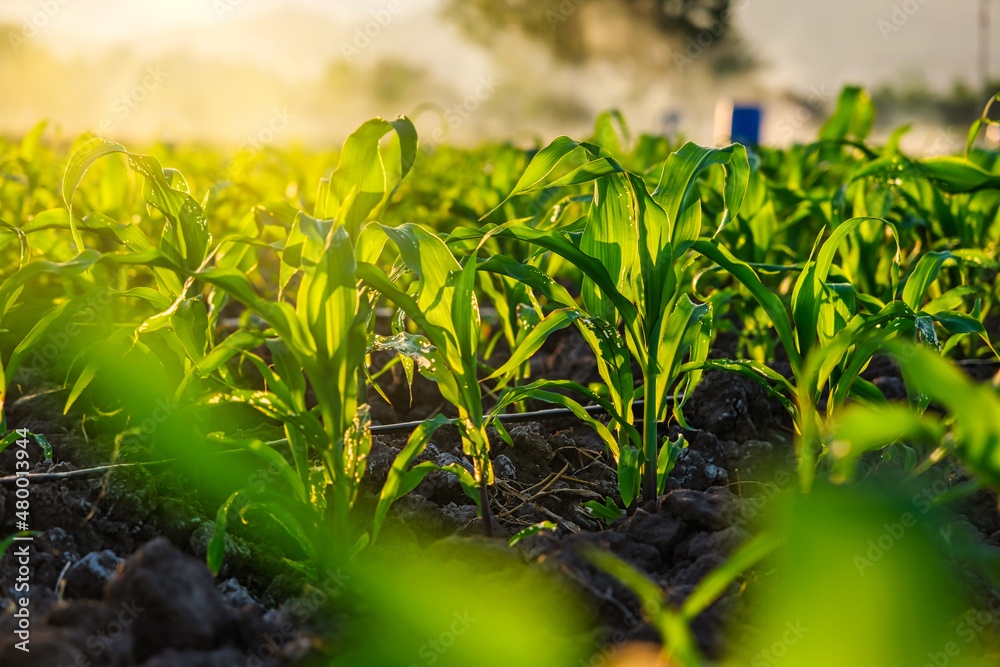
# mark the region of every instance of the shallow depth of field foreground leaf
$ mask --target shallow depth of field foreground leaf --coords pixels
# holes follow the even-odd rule
[[[342,607],[350,620],[342,632],[342,650],[327,664],[338,667],[407,667],[411,665],[434,665],[438,667],[507,667],[520,666],[575,667],[589,659],[588,651],[596,646],[581,624],[580,607],[572,593],[558,585],[549,574],[524,565],[522,560],[501,546],[486,543],[445,540],[422,552],[397,545],[373,553],[348,571]]]
[[[774,501],[773,527],[786,536],[786,542],[760,571],[756,586],[763,592],[762,606],[745,610],[751,634],[734,639],[736,654],[728,665],[808,665],[812,667],[920,667],[928,665],[978,665],[987,663],[974,661],[995,638],[990,629],[972,631],[979,606],[961,596],[956,572],[946,570],[943,547],[947,541],[960,541],[962,526],[938,512],[920,486],[894,492],[858,487],[835,487],[819,484],[807,495],[793,495]],[[1000,614],[1000,599],[993,604]]]

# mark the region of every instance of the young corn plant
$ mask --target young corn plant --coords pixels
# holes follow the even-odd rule
[[[74,316],[94,303],[109,304],[113,296],[133,298],[152,308],[155,315],[145,318],[133,327],[123,327],[111,333],[104,345],[133,346],[139,335],[162,330],[168,346],[196,357],[202,355],[209,328],[202,297],[188,297],[193,282],[187,275],[208,261],[211,238],[201,207],[192,199],[182,176],[175,170],[163,169],[155,158],[129,153],[119,144],[94,138],[81,145],[70,158],[62,181],[61,194],[66,208],[44,210],[20,228],[22,266],[5,280],[0,291],[0,318],[8,313],[28,283],[44,274],[59,276],[66,281],[67,297],[40,318],[0,368],[0,411],[8,379],[30,355],[32,349],[55,327],[68,324]],[[143,176],[145,202],[164,216],[164,223],[153,240],[136,224],[120,224],[100,211],[93,211],[80,220],[74,214],[74,196],[86,171],[99,159],[110,154],[123,154],[132,169]],[[74,243],[44,246],[48,254],[65,260],[27,262],[27,235],[48,232],[50,237],[68,232]],[[108,173],[107,193],[97,201],[116,210],[129,186],[123,170]],[[143,285],[131,285],[125,280],[113,278],[119,265],[150,268],[156,289]],[[91,355],[67,397],[67,410],[98,371],[101,355]],[[82,233],[87,233],[94,247],[87,247]],[[72,283],[86,292],[73,295]]]
[[[71,159],[64,188],[70,211],[70,230],[79,248],[84,242],[72,213],[73,194],[83,174],[96,159],[111,153],[125,153],[131,167],[146,177],[146,199],[167,217],[161,236],[152,241],[136,228],[100,219],[132,253],[125,261],[151,264],[158,290],[135,291],[162,310],[134,330],[145,335],[163,329],[177,339],[175,347],[186,356],[185,376],[178,389],[178,396],[198,378],[215,374],[227,389],[204,400],[208,403],[233,402],[246,404],[284,424],[286,439],[277,443],[238,440],[240,444],[279,467],[292,490],[294,512],[282,510],[280,498],[267,509],[295,535],[308,534],[315,543],[323,523],[322,510],[327,507],[335,538],[333,548],[344,552],[353,533],[349,518],[370,446],[368,409],[358,402],[371,312],[370,304],[361,298],[355,276],[355,244],[361,223],[382,210],[413,162],[417,139],[411,123],[405,117],[389,123],[380,119],[369,121],[347,139],[337,170],[320,184],[317,212],[334,212],[335,218],[322,219],[298,212],[275,248],[281,254],[279,301],[259,297],[246,275],[256,264],[247,248],[259,244],[260,219],[280,220],[262,208],[244,219],[237,234],[228,235],[211,251],[204,210],[192,199],[179,172],[161,169],[155,159],[128,153],[118,144],[93,139]],[[235,298],[267,323],[267,332],[239,330],[216,346],[210,337],[219,311],[227,298]],[[238,354],[255,363],[268,389],[257,392],[233,386],[224,362]],[[248,351],[265,340],[271,353],[273,366]],[[280,299],[295,273],[300,275],[293,304]],[[98,370],[87,366],[70,397],[77,396]],[[225,515],[236,494],[221,510],[216,545],[224,534]],[[272,448],[287,443],[292,466]],[[314,453],[321,460],[319,483],[309,461]],[[307,383],[316,398],[316,408],[306,406]],[[393,140],[380,147],[380,139],[394,131]],[[97,253],[84,251],[87,260]]]
[[[584,557],[597,567],[605,571],[631,590],[641,603],[643,613],[660,634],[664,644],[662,656],[670,664],[677,662],[688,667],[708,667],[711,663],[702,655],[690,626],[693,620],[714,602],[744,573],[772,554],[782,541],[773,532],[765,532],[746,542],[723,564],[702,579],[679,608],[673,608],[660,585],[632,566],[611,553],[592,547],[584,552]]]
[[[848,408],[824,430],[823,437],[829,444],[834,472],[837,479],[846,480],[854,476],[858,461],[863,454],[899,443],[921,441],[931,444],[932,450],[924,462],[910,466],[912,476],[919,475],[945,456],[952,454],[994,489],[1000,486],[1000,406],[995,387],[975,383],[957,366],[927,347],[899,341],[893,342],[879,341],[897,360],[908,383],[924,396],[945,410],[945,416],[925,412],[922,406],[883,405],[873,406],[855,405]]]
[[[898,259],[892,263],[892,298],[887,304],[870,295],[862,299],[851,284],[830,280],[836,250],[849,234],[871,219],[857,218],[843,222],[821,246],[822,235],[815,240],[819,251],[802,268],[792,293],[791,317],[779,297],[766,287],[752,266],[735,258],[725,247],[705,239],[695,243],[695,249],[728,272],[748,290],[767,314],[792,366],[794,384],[766,366],[753,361],[706,361],[689,366],[694,369],[713,368],[739,373],[770,387],[791,413],[799,434],[799,471],[801,487],[808,490],[815,476],[819,427],[816,407],[827,388],[826,418],[830,418],[851,398],[867,403],[885,402],[879,389],[859,376],[880,346],[872,337],[876,333],[883,339],[918,337],[935,348],[939,347],[935,324],[954,335],[979,334],[989,343],[977,312],[971,315],[947,308],[956,302],[949,300],[932,300],[920,309],[929,285],[934,282],[946,257],[936,254],[927,254],[907,277],[901,293],[898,287]],[[898,239],[894,226],[886,221],[877,221],[887,226]]]
[[[653,500],[658,492],[657,468],[661,450],[657,442],[656,425],[667,417],[670,398],[695,385],[699,378],[699,371],[690,372],[683,383],[676,385],[685,357],[697,362],[707,357],[712,309],[708,304],[696,304],[683,292],[681,278],[688,253],[702,233],[702,209],[695,183],[700,174],[713,165],[724,165],[727,171],[724,196],[727,211],[717,225],[720,230],[738,214],[746,190],[749,166],[745,149],[737,144],[719,149],[704,148],[688,142],[663,163],[657,187],[650,193],[641,177],[626,170],[601,147],[561,137],[535,155],[510,197],[550,188],[593,183],[593,202],[581,228],[539,230],[516,220],[488,230],[490,234],[527,242],[565,258],[583,273],[581,319],[578,326],[598,357],[600,371],[612,396],[612,416],[618,427],[622,446],[613,448],[619,467],[620,487],[626,506],[639,494],[641,484],[643,498]],[[634,358],[642,372],[643,414],[641,435],[633,425],[633,405],[637,396],[630,365]],[[558,165],[579,148],[590,160],[556,179],[549,178]],[[673,401],[673,416],[683,423],[682,399]],[[558,384],[538,383],[524,388],[524,392]],[[624,345],[618,335],[619,321],[625,330]],[[590,391],[587,398],[599,398]]]
[[[407,224],[394,228],[372,223],[362,231],[362,240],[379,248],[386,238],[398,248],[401,267],[414,274],[417,280],[406,287],[402,270],[393,272],[393,278],[373,264],[359,264],[358,275],[378,293],[392,301],[418,328],[420,335],[401,330],[392,337],[373,337],[375,347],[393,350],[411,359],[421,373],[437,383],[443,397],[458,409],[457,424],[465,452],[474,462],[473,476],[456,464],[445,468],[458,476],[467,492],[476,488],[485,535],[493,536],[488,487],[494,482],[480,385],[478,355],[481,330],[478,302],[474,289],[477,272],[490,271],[521,280],[530,288],[524,293],[537,304],[533,290],[545,295],[551,303],[564,306],[544,315],[530,332],[516,337],[512,357],[490,377],[499,377],[501,386],[514,377],[521,364],[542,345],[551,332],[567,326],[581,317],[565,289],[536,269],[500,255],[479,260],[478,255],[490,239],[490,232],[482,236],[462,264],[444,241],[419,225]],[[382,499],[398,497],[405,489],[412,489],[434,466],[425,462],[408,471],[407,466],[421,450],[429,433],[400,453]],[[547,393],[532,384],[523,393],[512,392],[500,403],[499,410],[515,400],[515,395],[532,395],[576,406],[578,415],[595,425],[608,441],[614,441],[606,428],[564,397]],[[426,428],[435,429],[441,424],[431,421]]]
[[[267,382],[268,391],[231,390],[208,400],[244,403],[283,423],[298,480],[293,486],[299,503],[323,505],[332,525],[335,549],[353,554],[371,538],[365,531],[358,538],[350,517],[371,446],[369,407],[362,403],[369,329],[373,322],[373,305],[358,286],[356,272],[360,262],[377,260],[382,246],[360,241],[362,223],[380,213],[413,162],[417,138],[408,118],[389,122],[379,119],[367,122],[346,140],[337,170],[321,183],[315,211],[336,216],[322,220],[299,211],[281,247],[280,290],[286,292],[293,276],[299,276],[294,305],[283,299],[273,302],[258,296],[244,274],[236,268],[214,268],[196,272],[196,277],[235,298],[266,322],[274,336],[266,340],[274,362],[270,367],[257,356],[246,354]],[[311,489],[309,454],[316,453],[322,464],[322,503]],[[201,370],[217,368],[231,351],[221,349]],[[307,385],[314,392],[316,408],[308,408],[306,400]],[[379,143],[390,132],[395,134],[386,146]]]
[[[470,480],[456,470],[465,485],[477,488],[484,533],[489,537],[493,534],[489,500],[489,487],[493,482],[493,471],[489,455],[489,442],[486,434],[481,391],[478,375],[478,356],[481,328],[478,302],[474,290],[477,263],[473,259],[462,266],[445,243],[431,232],[417,225],[407,224],[394,228],[372,223],[362,231],[362,242],[379,248],[389,239],[398,249],[401,264],[418,278],[408,287],[401,283],[402,275],[391,277],[373,263],[358,263],[357,273],[374,291],[388,299],[416,324],[422,335],[402,331],[391,337],[375,338],[375,344],[380,348],[393,350],[412,359],[421,373],[436,382],[444,399],[456,407],[458,414],[457,424],[465,452],[473,461],[475,476]]]

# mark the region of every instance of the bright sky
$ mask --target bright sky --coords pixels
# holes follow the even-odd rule
[[[393,39],[377,39],[372,52],[398,51],[402,47],[414,60],[454,66],[454,50],[470,51],[454,36],[454,30],[432,19],[439,0],[327,0],[46,0],[1,0],[0,20],[18,24],[42,14],[42,4],[63,4],[39,32],[37,39],[53,52],[63,55],[93,52],[124,44],[136,49],[145,57],[179,49],[257,63],[290,77],[312,77],[322,72],[328,58],[341,54],[341,42],[351,42],[353,28],[364,25],[377,14],[385,15],[389,6],[399,7],[383,34]],[[404,21],[415,29],[415,33],[400,41]]]
[[[798,0],[733,0],[738,28],[773,67],[772,75],[787,84],[804,85],[851,79],[870,84],[886,80],[909,68],[923,71],[933,84],[946,84],[961,73],[971,73],[975,68],[978,0]],[[308,63],[279,53],[290,45],[282,41],[267,44],[241,39],[226,24],[264,18],[281,22],[280,15],[298,9],[326,14],[339,24],[359,24],[390,4],[388,0],[48,0],[4,0],[0,5],[0,20],[19,23],[51,5],[64,4],[38,35],[47,46],[65,52],[124,42],[154,51],[181,44],[203,52],[220,51],[242,57],[259,57],[278,67],[295,62],[298,72],[309,71]],[[431,29],[404,41],[420,43],[418,59],[436,60],[434,51],[451,53],[437,62],[456,65],[452,30],[428,19],[440,0],[397,0],[402,8],[399,15]],[[992,59],[992,66],[1000,65],[1000,42]],[[1000,15],[996,0],[986,0]],[[994,25],[1000,24],[1000,16],[994,16]],[[310,42],[311,50],[321,46]]]
[[[0,21],[22,26],[26,20],[38,27],[36,42],[58,56],[98,59],[124,46],[143,59],[182,53],[237,63],[253,63],[286,79],[304,81],[320,76],[330,63],[344,58],[343,44],[352,42],[354,32],[380,14],[392,19],[356,57],[361,64],[391,55],[423,67],[460,90],[467,90],[497,67],[485,50],[466,44],[453,26],[442,22],[435,14],[441,0],[0,0]],[[845,82],[872,86],[898,80],[903,73],[921,73],[934,87],[945,88],[962,75],[971,83],[976,72],[977,10],[982,1],[994,7],[994,26],[1000,24],[1000,0],[733,0],[736,27],[765,66],[751,88],[759,95],[761,82],[771,90],[838,90]],[[625,83],[621,72],[608,67],[579,72],[559,71],[564,80],[551,83],[554,89],[575,91],[591,107],[621,107],[627,116],[651,124],[676,97],[678,104],[691,103],[691,91],[701,87],[701,81],[683,81],[672,90],[658,82],[642,101]],[[506,85],[523,85],[532,78],[546,87],[548,74],[534,67],[528,54],[510,54],[525,61],[523,78]],[[991,71],[1000,75],[1000,39],[991,58]],[[25,110],[16,125],[23,125],[29,113],[51,113],[42,105]]]

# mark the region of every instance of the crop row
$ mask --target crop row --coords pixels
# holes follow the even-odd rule
[[[208,562],[218,571],[231,511],[262,510],[292,534],[308,558],[297,566],[313,573],[330,554],[349,560],[375,542],[390,506],[435,469],[454,473],[477,504],[489,536],[492,467],[488,426],[510,441],[499,415],[532,399],[565,406],[596,430],[617,468],[620,497],[590,509],[609,519],[661,494],[683,441],[658,440],[657,425],[672,419],[685,426],[684,403],[707,369],[736,373],[760,383],[788,412],[795,426],[799,487],[808,492],[817,476],[848,481],[864,452],[901,451],[914,475],[950,452],[990,483],[1000,483],[1000,405],[993,389],[971,383],[949,358],[995,356],[984,323],[996,317],[1000,191],[995,154],[974,147],[985,118],[973,126],[963,156],[910,158],[899,149],[904,128],[878,147],[868,140],[874,112],[865,92],[847,88],[816,142],[784,150],[671,144],[660,137],[632,137],[619,115],[602,115],[589,141],[560,137],[539,150],[499,144],[486,150],[422,149],[410,119],[369,120],[348,138],[338,156],[266,151],[221,165],[216,154],[158,147],[155,155],[141,155],[100,137],[76,140],[65,165],[42,141],[43,124],[17,145],[0,145],[0,251],[5,259],[0,295],[3,336],[0,403],[21,365],[65,374],[66,409],[132,368],[166,388],[176,409],[193,417],[168,435],[209,447],[243,449],[263,459],[281,473],[281,489],[236,488],[220,508]],[[354,511],[371,446],[372,353],[393,351],[409,379],[417,372],[434,381],[456,417],[436,415],[415,429],[394,464],[372,517]],[[574,326],[593,351],[603,381],[596,385],[530,377],[529,362],[551,334]],[[894,354],[912,396],[908,405],[892,404],[860,374],[877,353]],[[473,468],[415,463],[437,428],[455,425]],[[244,409],[280,426],[282,437],[263,440],[238,425]],[[774,542],[763,540],[741,552],[728,576],[755,562]],[[139,400],[122,389],[123,433],[138,428],[127,416]],[[711,353],[724,332],[737,340],[725,358]],[[587,403],[601,405],[611,419],[600,421],[583,409]],[[389,331],[378,326],[378,311],[393,308]],[[480,304],[496,311],[496,321],[484,326]],[[228,313],[239,317],[235,331],[223,326]],[[259,383],[248,382],[243,367],[253,367]],[[490,355],[500,340],[510,354]]]

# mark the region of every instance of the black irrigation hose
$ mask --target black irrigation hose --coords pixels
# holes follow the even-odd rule
[[[156,461],[123,463],[110,465],[98,466],[91,468],[60,472],[55,472],[13,475],[0,478],[0,486],[16,484],[17,480],[22,477],[27,478],[31,484],[48,482],[80,477],[88,477],[97,476],[118,469],[134,467],[152,467],[176,463],[179,459],[168,459]],[[242,449],[215,452],[211,454],[227,454],[247,451]]]
[[[498,415],[498,419],[504,423],[514,423],[534,421],[540,419],[574,416],[573,410],[565,408],[555,408],[530,412]],[[391,424],[370,426],[371,433],[392,434],[410,432],[424,422],[421,421],[413,421]],[[1000,364],[1000,360],[990,359],[967,359],[954,362],[962,366],[979,366]],[[608,414],[602,406],[587,406],[583,408],[588,414]],[[641,399],[633,402],[633,408],[641,408],[645,402]],[[674,401],[674,396],[668,396],[667,401]],[[635,417],[641,421],[641,413]]]
[[[0,477],[0,485],[13,485],[21,477],[27,478],[31,484],[61,480],[78,477],[87,477],[96,476],[116,469],[140,466],[152,466],[163,465],[176,462],[176,459],[148,462],[125,463],[54,473],[40,473]]]
[[[575,416],[573,411],[567,408],[555,408],[523,413],[503,414],[498,416],[499,421],[506,423],[514,423],[535,421],[541,419]],[[388,434],[410,432],[423,423],[423,420],[383,425],[376,425],[369,427],[372,433]],[[588,414],[607,414],[607,410],[599,406],[587,406],[583,408]],[[641,408],[644,403],[641,399],[633,402],[633,408]],[[669,395],[668,400],[672,401],[673,397]]]

